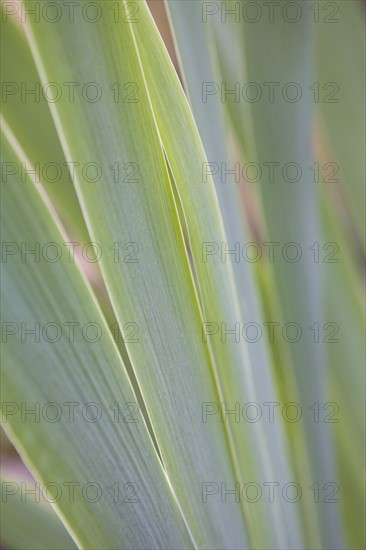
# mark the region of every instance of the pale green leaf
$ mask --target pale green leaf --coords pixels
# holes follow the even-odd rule
[[[27,29],[28,39],[43,81],[69,81],[77,78],[82,82],[97,81],[103,92],[101,100],[91,105],[78,95],[73,104],[62,100],[50,106],[67,160],[79,160],[82,165],[92,160],[99,163],[103,171],[103,183],[91,185],[83,179],[81,171],[76,167],[75,183],[91,236],[102,248],[101,268],[120,325],[135,321],[139,327],[138,342],[126,344],[147,409],[165,467],[196,541],[201,546],[218,547],[247,546],[247,537],[240,507],[232,500],[223,505],[219,495],[204,502],[202,495],[203,484],[208,482],[234,484],[235,480],[224,424],[218,422],[202,423],[202,402],[220,402],[207,345],[202,342],[200,313],[165,163],[130,27],[127,23],[115,24],[108,3],[100,2],[104,15],[95,26],[78,17],[76,27],[64,21],[51,25],[44,21]],[[138,170],[134,182],[122,181],[126,175],[122,168],[128,163],[136,163]],[[128,262],[123,247],[130,242],[138,262]],[[109,87],[117,81],[120,86],[120,97],[118,103]],[[114,180],[114,173],[109,167],[117,163],[121,170],[119,182]],[[111,245],[119,243],[119,261],[115,261]],[[138,26],[147,15],[141,3]],[[92,56],[93,64],[84,63],[88,56]],[[128,102],[127,94],[138,102]],[[132,82],[127,91],[122,88]]]
[[[3,322],[9,323],[3,348],[2,393],[4,428],[27,464],[44,487],[48,483],[57,483],[56,488],[50,488],[51,497],[55,499],[54,506],[81,548],[190,548],[189,536],[136,403],[136,399],[108,327],[92,295],[75,262],[71,262],[65,250],[65,236],[60,232],[29,177],[24,184],[15,175],[1,185],[6,207],[3,211],[3,241],[8,244],[5,248],[3,282],[7,290],[3,295]],[[35,248],[38,242],[42,252],[47,243],[56,243],[57,249],[63,251],[60,261],[50,262],[41,252],[39,258],[29,255],[25,259],[20,250]],[[3,144],[4,162],[20,162],[4,139]],[[6,134],[22,159],[26,161],[5,123]],[[86,335],[85,327],[93,322],[97,335]],[[74,502],[68,491],[68,483],[76,483]],[[35,328],[38,322],[40,336],[26,334],[25,330]],[[45,327],[49,323],[56,325],[56,332],[48,333]],[[24,409],[40,410],[38,415],[26,415]],[[67,329],[67,323],[77,323],[74,334]],[[74,417],[66,404],[76,403]],[[95,484],[89,494],[84,492],[88,484]],[[97,404],[88,413],[88,402]],[[15,247],[19,246],[19,253],[11,254]]]

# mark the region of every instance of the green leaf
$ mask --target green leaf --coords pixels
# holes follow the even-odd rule
[[[101,268],[120,326],[133,322],[139,324],[138,342],[126,344],[167,473],[197,544],[201,546],[218,547],[247,546],[247,536],[240,506],[232,499],[223,506],[219,494],[204,501],[202,493],[206,483],[225,483],[232,488],[236,480],[224,425],[217,419],[210,424],[202,422],[202,403],[220,402],[207,345],[202,342],[200,313],[164,158],[130,29],[127,23],[115,24],[108,3],[99,3],[105,14],[95,26],[79,18],[74,26],[61,21],[52,26],[44,21],[27,29],[27,36],[43,82],[50,81],[66,82],[78,78],[80,83],[97,82],[103,91],[101,101],[92,104],[77,95],[74,103],[62,101],[50,105],[66,158],[84,164],[91,161],[98,162],[103,171],[103,182],[91,185],[83,179],[80,167],[76,167],[75,184],[92,239],[103,249]],[[138,167],[137,182],[128,181],[124,169],[128,162]],[[116,98],[111,88],[117,81],[120,87],[120,101],[115,103]],[[120,166],[120,181],[114,181],[115,173],[108,167]],[[119,262],[110,248],[118,242]],[[93,64],[84,63],[88,55],[93,56]],[[122,249],[130,242],[133,248]],[[53,63],[55,54],[59,63]]]
[[[214,269],[202,261],[202,242],[224,242],[225,235],[212,180],[205,188],[201,184],[203,150],[188,106],[163,46],[144,3],[139,3],[138,21],[118,28],[106,11],[96,28],[80,19],[76,28],[61,22],[51,26],[44,22],[26,31],[43,81],[69,81],[77,71],[81,83],[97,80],[104,94],[100,101],[91,105],[79,98],[73,104],[60,101],[51,107],[66,157],[84,163],[92,158],[103,166],[104,185],[88,186],[77,169],[75,183],[91,235],[106,251],[112,243],[135,242],[139,247],[139,263],[114,263],[112,254],[103,256],[100,265],[120,324],[132,319],[138,320],[142,340],[127,346],[167,472],[198,545],[223,547],[248,544],[239,505],[228,501],[224,507],[218,497],[202,503],[202,484],[209,482],[227,484],[271,480],[275,474],[263,425],[250,426],[237,423],[230,418],[224,424],[217,419],[210,423],[202,423],[202,405],[208,402],[225,403],[256,401],[257,395],[245,342],[223,344],[217,339],[208,344],[202,341],[202,322],[226,323],[229,328],[241,319],[230,265],[217,262]],[[275,510],[264,498],[255,509],[241,499],[247,528],[252,540],[277,540],[280,546],[298,535],[278,526],[288,506],[282,502]],[[191,252],[198,283],[196,290],[185,249],[171,185],[175,185],[187,225]],[[128,162],[138,164],[138,181],[133,185],[114,181],[109,167],[117,162],[122,166]],[[109,87],[118,81],[121,87],[129,83],[136,103],[121,102],[116,104]],[[93,66],[84,63],[85,58],[93,50]],[[171,170],[173,181],[169,180],[165,157]],[[57,66],[52,62],[54,54],[59,59]],[[113,43],[113,53],[105,53]],[[274,442],[277,429],[271,430]],[[273,395],[269,388],[263,395]]]
[[[360,334],[366,318],[359,307],[362,291],[359,263],[364,251],[362,208],[364,168],[357,161],[362,157],[364,112],[353,107],[353,87],[359,102],[363,100],[360,64],[365,49],[355,1],[341,3],[341,27],[318,24],[318,77],[315,72],[312,19],[337,3],[302,3],[300,20],[292,24],[282,16],[269,24],[263,10],[260,22],[238,21],[229,13],[225,22],[220,13],[231,8],[244,11],[253,2],[190,2],[175,0],[169,4],[189,104],[144,0],[92,2],[93,22],[85,4],[75,6],[72,23],[65,10],[57,21],[29,15],[21,28],[17,16],[2,26],[10,52],[3,57],[6,83],[30,86],[40,79],[42,87],[62,90],[61,96],[35,105],[29,97],[23,105],[17,90],[4,104],[5,201],[5,382],[3,390],[5,430],[40,483],[63,487],[63,496],[52,504],[80,547],[95,548],[344,548],[341,508],[347,525],[350,546],[362,547],[363,495],[358,483],[363,474],[363,444],[365,432],[363,376],[358,366],[363,353]],[[303,416],[300,422],[249,422],[240,415],[246,404],[259,405],[259,410],[279,401],[300,404]],[[234,161],[259,163],[278,162],[276,181],[223,183],[220,170],[233,167]],[[301,325],[301,340],[291,344],[278,337],[267,345],[266,336],[248,344],[242,336],[246,322],[265,327],[267,321]],[[53,162],[72,163],[74,175],[54,184],[22,178],[18,165]],[[75,320],[83,327],[91,324],[102,329],[102,336],[92,343],[79,330],[73,342],[64,327],[61,339],[51,344],[41,329],[40,337],[23,332],[38,323],[66,327]],[[52,422],[44,418],[44,403],[63,405],[92,403],[103,413],[96,423],[80,417]],[[91,240],[99,259],[85,271],[93,287],[68,255],[67,234],[84,242]],[[231,254],[250,239],[277,245],[275,263],[263,259],[253,266]],[[341,163],[341,183],[332,189],[312,180],[318,156]],[[298,482],[303,495],[296,504],[280,497],[271,502],[266,485],[272,482],[282,485]],[[323,105],[314,99],[327,79],[341,82],[342,106]],[[250,81],[262,90],[258,102],[223,94]],[[341,422],[329,425],[327,418],[316,421],[311,411],[329,412],[329,400],[340,406]],[[341,263],[327,265],[323,260],[327,238],[340,246]],[[337,345],[323,343],[328,320],[341,326],[341,342]],[[287,182],[282,167],[290,162],[298,163],[303,171],[299,182]],[[297,263],[284,258],[284,245],[296,242],[303,254]],[[42,254],[50,241],[63,251],[62,260],[53,262]],[[244,496],[245,483],[259,485],[260,499],[254,503]],[[101,487],[101,498],[92,503],[80,489],[90,485]],[[323,126],[317,127],[317,158],[313,151],[315,103],[321,112]],[[299,101],[287,100],[285,84],[302,89]],[[341,485],[338,505],[327,499],[338,478]],[[78,481],[74,503],[64,487],[71,480]],[[201,15],[206,4],[219,12],[204,23]],[[216,92],[203,101],[203,82],[213,84]],[[41,245],[39,263],[23,249]],[[357,61],[348,79],[346,54]],[[275,101],[267,100],[269,82],[275,82]],[[92,182],[86,167],[92,165],[101,175]],[[27,0],[20,9],[40,7],[36,0]],[[207,175],[207,160],[216,164],[217,173]],[[23,408],[41,407],[41,417]],[[312,337],[315,324],[320,329],[319,342]],[[129,422],[136,409],[139,423]],[[75,84],[71,100],[68,83]]]
[[[40,186],[36,188],[29,178],[22,184],[16,174],[2,184],[2,194],[7,206],[3,214],[5,250],[3,276],[7,291],[3,296],[3,308],[7,337],[4,346],[4,363],[2,375],[3,426],[24,460],[44,488],[48,484],[54,507],[80,547],[107,548],[185,548],[191,546],[190,538],[171,490],[136,404],[136,399],[108,327],[85,280],[75,262],[71,262],[64,243],[67,239],[54,224],[55,213],[47,211],[47,200]],[[3,130],[19,158],[15,156],[7,141],[3,142],[4,162],[27,161],[5,122]],[[52,262],[45,254],[50,242],[55,250],[63,252],[59,261]],[[41,252],[39,256],[23,256],[21,251],[33,249],[38,246]],[[76,483],[74,497],[69,495],[70,483]],[[74,332],[68,332],[68,323],[76,323]],[[91,323],[95,332],[87,334],[85,330]],[[26,330],[38,330],[40,334],[26,334]],[[36,410],[36,414],[26,413],[26,409]],[[46,329],[49,324],[56,328]]]

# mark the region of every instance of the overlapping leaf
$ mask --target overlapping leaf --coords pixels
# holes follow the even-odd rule
[[[236,481],[269,481],[274,477],[264,426],[239,425],[234,421],[202,423],[202,406],[208,402],[238,402],[256,401],[257,395],[247,349],[243,343],[202,342],[202,321],[232,324],[241,321],[230,265],[218,262],[214,269],[202,262],[202,243],[207,242],[221,243],[225,238],[216,197],[211,183],[205,188],[199,186],[204,156],[191,114],[168,58],[144,4],[140,2],[138,20],[119,29],[105,12],[97,31],[89,24],[79,20],[77,37],[70,25],[60,24],[58,29],[45,23],[26,31],[43,81],[71,78],[70,63],[71,55],[82,84],[96,75],[104,95],[92,106],[79,98],[72,104],[61,101],[51,107],[66,157],[85,164],[91,156],[103,166],[104,185],[88,186],[78,171],[75,182],[90,232],[105,251],[114,242],[130,242],[139,247],[139,263],[116,263],[105,254],[101,265],[117,316],[121,324],[137,318],[142,339],[136,344],[127,346],[167,470],[197,541],[219,541],[223,545],[245,540],[240,508],[236,503],[228,503],[223,507],[218,497],[202,503],[202,485],[208,481],[218,484],[222,481],[228,486]],[[282,544],[290,537],[290,530],[278,529],[279,522],[273,514],[268,525],[267,505],[264,499],[256,509],[251,509],[242,501],[250,537],[257,541],[275,538]],[[176,186],[188,229],[189,242],[198,282],[198,302],[178,220],[171,184]],[[138,180],[133,186],[113,181],[109,168],[117,162],[123,167],[130,161],[139,167]],[[117,105],[108,90],[118,76],[120,86],[128,84],[136,94]],[[95,47],[94,67],[85,64],[81,49]],[[225,515],[228,532],[213,519]],[[115,43],[114,55],[105,57],[106,46]],[[173,181],[169,181],[164,154],[169,164]],[[56,68],[51,59],[56,53],[61,61]],[[88,136],[85,142],[74,137],[79,134]],[[273,509],[276,514],[282,514],[280,506]],[[181,433],[181,442],[176,439],[176,432]],[[126,128],[134,129],[132,137]],[[185,131],[175,131],[184,125]]]
[[[90,291],[77,266],[65,252],[65,236],[61,234],[30,178],[23,183],[14,175],[2,184],[2,194],[7,206],[3,211],[4,268],[3,273],[3,319],[6,337],[3,349],[2,393],[4,427],[29,467],[42,483],[42,489],[49,484],[53,504],[80,547],[95,548],[161,548],[167,546],[174,548],[191,547],[190,538],[142,418],[138,413],[136,399],[108,327]],[[7,141],[2,140],[3,163],[19,162]],[[50,248],[64,252],[56,261],[44,252]],[[17,147],[6,124],[5,130],[13,147]],[[24,252],[39,246],[39,256]],[[91,325],[96,333],[85,332]],[[27,410],[37,411],[27,414]]]

